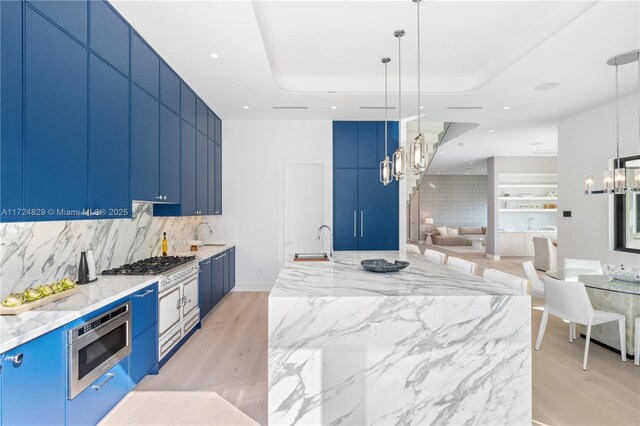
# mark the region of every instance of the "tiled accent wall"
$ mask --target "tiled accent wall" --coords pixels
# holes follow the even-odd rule
[[[8,293],[21,291],[32,285],[51,282],[66,277],[77,278],[77,267],[81,250],[89,247],[93,250],[97,272],[151,256],[161,254],[161,244],[162,232],[166,232],[169,243],[169,254],[187,251],[186,241],[194,239],[196,235],[196,225],[206,217],[152,217],[152,204],[142,203],[133,203],[133,219],[16,223],[0,225],[0,298],[4,298]],[[42,276],[33,282],[33,278],[37,276]]]
[[[431,216],[434,220],[434,227],[443,226],[457,227],[464,226],[487,226],[487,177],[471,175],[424,175],[419,191],[420,203],[420,238],[422,239],[428,226],[424,225],[424,218]],[[430,187],[429,183],[433,184],[435,188]]]

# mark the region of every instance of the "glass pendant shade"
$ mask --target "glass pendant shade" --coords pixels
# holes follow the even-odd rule
[[[380,180],[385,186],[392,182],[393,178],[393,166],[387,155],[384,159],[380,164]]]
[[[417,174],[424,172],[426,170],[426,166],[425,155],[427,150],[425,140],[422,134],[420,134],[412,141],[410,149],[410,165],[414,173]]]
[[[636,191],[640,191],[640,169],[636,169],[635,171],[634,169],[634,180],[633,187]]]
[[[587,175],[585,179],[585,191],[587,195],[591,195],[592,193],[594,182],[593,175]]]
[[[626,184],[626,172],[625,168],[617,168],[614,172],[614,176],[615,192],[617,193],[621,193],[625,192]]]
[[[608,193],[613,192],[614,184],[614,175],[612,170],[609,170],[604,172],[603,185],[604,183],[604,190]]]
[[[404,179],[405,175],[405,152],[403,147],[399,147],[393,155],[394,176],[397,181]]]

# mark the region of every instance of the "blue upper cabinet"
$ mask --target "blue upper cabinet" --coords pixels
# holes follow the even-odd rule
[[[214,142],[219,145],[222,146],[222,120],[216,115],[215,117]]]
[[[105,217],[122,218],[131,216],[130,193],[129,158],[129,81],[108,64],[92,54],[90,58],[89,75],[89,205],[92,211],[102,210]]]
[[[197,129],[206,135],[208,130],[208,115],[207,108],[204,102],[199,98],[197,98],[196,103],[196,115],[197,115],[196,119]]]
[[[213,140],[209,139],[207,144],[208,146],[207,156],[208,176],[207,175],[208,187],[207,193],[208,199],[207,214],[212,215],[220,213],[216,213],[215,196],[216,181],[215,164],[215,154],[216,146]]]
[[[87,0],[77,0],[73,1],[63,0],[29,0],[29,3],[70,34],[81,42],[87,45],[88,21],[87,16],[88,8]]]
[[[398,121],[389,121],[387,124],[387,154],[392,161],[393,154],[398,147]],[[379,164],[385,156],[384,135],[384,121],[380,122],[377,122],[377,153],[376,157],[378,160],[377,168]]]
[[[181,127],[182,142],[181,145],[181,211],[182,215],[194,215],[197,209],[196,202],[196,130],[188,124],[183,121]]]
[[[196,210],[198,215],[202,214],[205,215],[208,213],[208,140],[206,136],[198,131],[197,134],[196,161]]]
[[[379,168],[379,163],[383,158],[378,156],[378,140],[379,122],[371,121],[362,121],[357,123],[358,130],[357,133],[357,160],[359,168]]]
[[[176,203],[180,202],[180,117],[163,105],[160,105],[160,192],[163,196],[163,201]]]
[[[64,328],[59,328],[13,349],[0,356],[1,365],[2,395],[1,401],[2,409],[1,425],[65,425],[66,379],[66,343]],[[26,408],[27,400],[38,405],[30,408]]]
[[[23,34],[22,5],[21,1],[0,1],[0,61],[2,68],[0,75],[0,124],[1,131],[0,162],[0,222],[23,221],[23,216],[16,214],[23,206],[23,120],[22,114],[23,104],[23,97],[22,38]]]
[[[195,127],[196,125],[196,97],[194,93],[186,84],[182,83],[181,88],[181,116],[183,120]]]
[[[214,213],[212,214],[221,215],[222,213],[222,149],[221,145],[214,144],[215,173],[214,182],[215,180],[214,198],[215,196],[214,205]]]
[[[208,108],[207,115],[207,134],[209,139],[214,140],[215,138],[215,133],[216,117],[214,113],[209,109]]]
[[[91,49],[124,74],[129,76],[129,27],[105,1],[89,1],[90,9],[90,40],[89,42]]]
[[[352,121],[333,121],[333,168],[357,167],[358,145],[358,122]]]
[[[27,7],[25,35],[27,48],[25,52],[25,151],[25,199],[24,206],[28,209],[44,209],[46,215],[33,218],[38,220],[69,219],[69,215],[61,214],[57,209],[82,210],[87,208],[87,124],[88,50],[36,12]]]
[[[164,62],[160,62],[160,101],[178,115],[180,114],[180,79]]]
[[[131,111],[131,192],[132,200],[151,201],[160,201],[159,171],[159,102],[137,87],[132,84]]]
[[[160,62],[159,58],[153,51],[140,37],[137,33],[133,33],[131,37],[131,77],[133,81],[153,96],[159,99],[159,94]]]

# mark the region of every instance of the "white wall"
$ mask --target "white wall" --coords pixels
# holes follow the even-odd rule
[[[280,267],[279,257],[281,252],[282,231],[279,215],[281,167],[286,160],[315,160],[324,163],[329,187],[324,193],[326,223],[332,226],[332,121],[273,120],[269,121],[241,120],[225,120],[223,124],[223,214],[213,219],[215,240],[236,243],[236,279],[238,289],[268,289],[276,280]]]
[[[597,187],[602,188],[602,174],[609,166],[609,159],[615,157],[615,103],[610,103],[566,119],[559,124],[559,153],[558,158],[559,210],[572,210],[572,218],[558,217],[559,263],[566,257],[599,259],[606,263],[621,263],[640,265],[640,256],[636,254],[612,251],[612,219],[609,197],[604,195],[588,196],[584,195],[584,182],[586,174],[593,174]],[[621,99],[620,114],[620,125],[621,157],[640,154],[640,143],[638,139],[638,105],[637,94]]]

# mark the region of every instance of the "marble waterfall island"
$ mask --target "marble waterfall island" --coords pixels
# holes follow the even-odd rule
[[[422,256],[400,254],[396,252],[337,252],[333,262],[286,262],[269,296],[269,384],[268,407],[269,425],[466,424],[531,424],[531,317],[530,298],[506,287],[454,271],[446,266],[428,262]],[[363,270],[359,261],[373,258],[408,260],[412,265],[399,273],[377,274]]]

